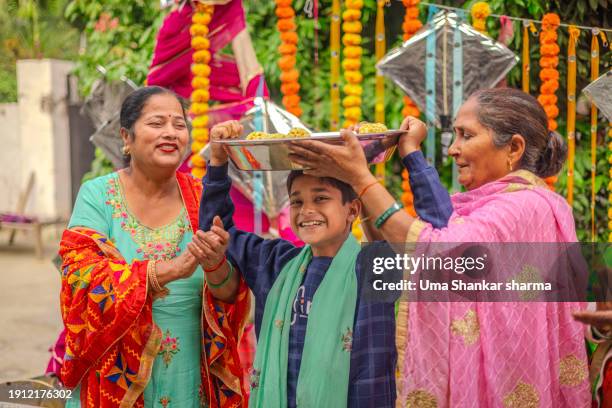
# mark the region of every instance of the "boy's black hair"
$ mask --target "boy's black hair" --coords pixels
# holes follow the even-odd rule
[[[358,198],[357,194],[350,185],[344,182],[334,178],[330,177],[318,177],[321,181],[321,182],[329,185],[337,189],[341,192],[342,198],[342,204],[348,203]],[[295,180],[299,177],[304,175],[303,171],[299,170],[292,170],[289,174],[287,178],[287,188],[288,194],[290,194],[292,185]]]

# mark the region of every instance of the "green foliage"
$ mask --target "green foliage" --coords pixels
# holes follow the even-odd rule
[[[106,77],[111,81],[126,78],[131,80],[140,86],[144,83],[153,52],[156,35],[165,15],[158,7],[159,3],[155,1],[135,0],[126,1],[120,0],[93,1],[89,0],[71,0],[67,6],[65,14],[69,21],[81,29],[86,39],[86,44],[82,53],[79,57],[76,73],[80,81],[80,89],[83,94],[88,94],[93,83],[102,76],[97,67],[102,67],[106,72]]]
[[[0,0],[0,102],[17,102],[16,60],[20,59],[41,58],[73,59],[77,53],[78,45],[78,31],[72,27],[63,17],[63,12],[68,0]]]

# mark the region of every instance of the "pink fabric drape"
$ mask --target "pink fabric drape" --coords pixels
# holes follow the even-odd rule
[[[409,302],[400,305],[397,336],[400,374],[398,381],[398,406],[475,407],[586,407],[590,404],[589,384],[583,326],[572,318],[572,312],[586,307],[583,303],[525,302]],[[465,193],[455,194],[452,198],[454,211],[446,228],[439,229],[415,220],[408,237],[419,248],[432,247],[437,243],[484,242],[577,242],[571,209],[563,198],[547,189],[541,180],[529,173],[517,172],[516,174]]]

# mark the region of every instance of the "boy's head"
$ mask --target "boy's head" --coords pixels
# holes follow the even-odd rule
[[[305,175],[302,171],[291,171],[287,179],[287,186],[290,204],[290,216],[292,229],[301,240],[311,245],[315,256],[334,256],[346,238],[351,229],[352,223],[360,213],[361,205],[354,190],[347,184],[334,178]]]

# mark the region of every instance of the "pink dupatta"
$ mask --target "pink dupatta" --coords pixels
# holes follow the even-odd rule
[[[590,401],[587,361],[582,324],[573,320],[572,311],[584,308],[583,303],[524,302],[401,302],[397,321],[398,367],[399,371],[397,407],[589,407]],[[419,220],[413,222],[406,241],[421,244],[462,242],[577,242],[572,212],[563,198],[547,189],[541,179],[526,171],[518,171],[504,178],[468,192],[455,194],[452,198],[454,211],[446,228],[437,229]]]

